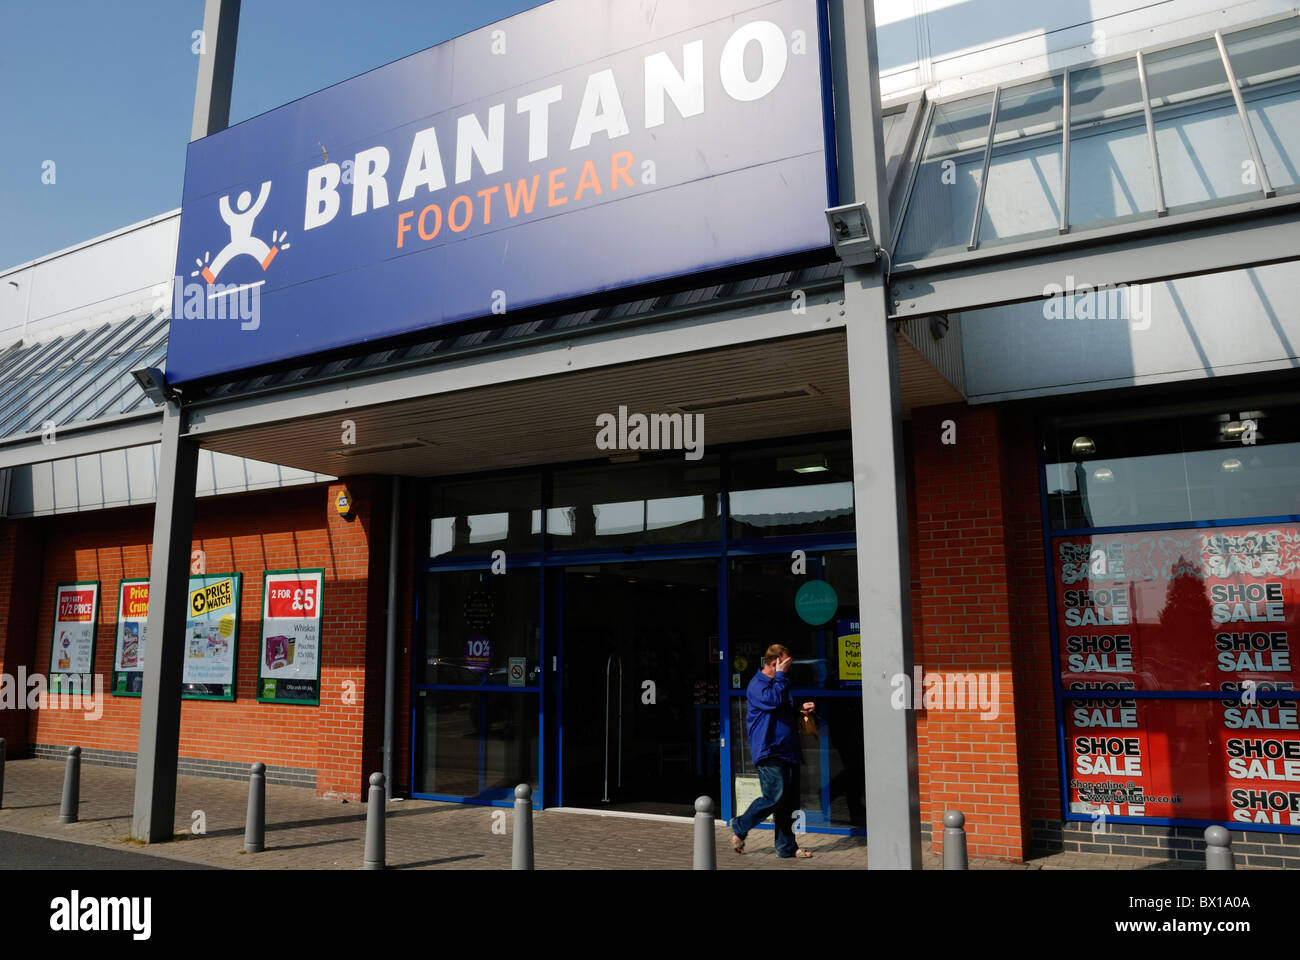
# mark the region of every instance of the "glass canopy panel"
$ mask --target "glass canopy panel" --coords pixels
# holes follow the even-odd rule
[[[1154,217],[1156,207],[1152,167],[1143,106],[1143,99],[1135,58],[1069,73],[1071,108],[1071,152],[1069,186],[1070,227],[1073,231],[1083,227],[1095,227]]]
[[[1000,97],[979,239],[981,245],[1057,233],[1060,226],[1063,76],[1058,75],[1003,90]]]
[[[1224,35],[1225,45],[1246,106],[1247,114],[1270,181],[1280,194],[1300,189],[1300,42],[1300,18],[1294,18]]]
[[[922,259],[943,253],[966,249],[978,201],[992,100],[990,93],[936,105],[921,162],[918,169],[896,254],[898,262]]]
[[[1209,39],[1152,54],[1144,57],[1166,205],[1172,213],[1239,201],[1249,194],[1263,194],[1257,177],[1244,175],[1254,163],[1215,40]]]

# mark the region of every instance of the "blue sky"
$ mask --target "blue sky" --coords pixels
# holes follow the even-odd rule
[[[192,116],[197,65],[191,34],[202,26],[204,0],[0,0],[0,270],[179,207]],[[234,123],[409,54],[539,4],[533,0],[243,0],[230,120]]]

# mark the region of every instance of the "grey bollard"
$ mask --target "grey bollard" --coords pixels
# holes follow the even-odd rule
[[[257,762],[251,766],[250,774],[244,845],[244,852],[249,853],[256,853],[264,851],[265,827],[265,763]]]
[[[1207,828],[1204,832],[1204,836],[1206,843],[1206,870],[1235,870],[1234,855],[1231,848],[1231,840],[1229,831],[1222,826],[1215,825]]]
[[[960,811],[950,810],[944,813],[943,856],[943,870],[968,870],[967,845],[964,827],[964,816]]]
[[[385,778],[383,773],[377,772],[371,775],[367,806],[365,847],[363,869],[370,870],[386,870],[385,806],[386,802]]]
[[[5,766],[6,744],[5,738],[0,738],[0,809],[3,809],[4,789],[4,776]]]
[[[694,836],[694,855],[693,870],[716,870],[716,836],[713,811],[713,802],[709,796],[701,796],[695,801]]]
[[[530,784],[522,783],[515,788],[514,820],[514,830],[512,850],[512,870],[534,870],[533,832],[531,790]]]
[[[82,749],[78,746],[71,746],[68,751],[59,820],[60,823],[67,824],[78,822],[80,755]]]

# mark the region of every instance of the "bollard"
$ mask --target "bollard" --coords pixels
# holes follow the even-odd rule
[[[371,774],[367,805],[366,832],[363,869],[370,870],[386,870],[385,807],[385,777],[381,772]]]
[[[5,738],[0,738],[0,809],[3,809],[4,791],[4,780],[5,762],[6,742]]]
[[[1231,840],[1229,831],[1222,826],[1214,825],[1207,828],[1204,832],[1204,836],[1206,844],[1206,870],[1235,870],[1234,854],[1231,848]]]
[[[713,802],[709,796],[701,796],[695,801],[694,836],[694,857],[693,870],[716,870],[716,836],[713,811]]]
[[[249,853],[263,852],[264,847],[265,821],[265,763],[257,762],[251,766],[244,843],[244,852]]]
[[[80,756],[81,750],[79,746],[68,747],[65,775],[59,819],[59,823],[68,824],[78,822]]]
[[[512,851],[512,870],[534,870],[533,834],[531,788],[529,784],[524,783],[517,786],[515,790],[514,821],[514,831]]]
[[[944,813],[944,823],[943,870],[968,870],[967,847],[964,825],[964,815],[958,810],[950,810]]]

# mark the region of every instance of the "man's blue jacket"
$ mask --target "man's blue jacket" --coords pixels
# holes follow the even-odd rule
[[[747,726],[753,763],[757,763],[766,758],[773,758],[796,764],[800,763],[801,751],[798,730],[798,712],[794,706],[786,673],[778,671],[771,679],[760,671],[751,680],[747,689]]]

